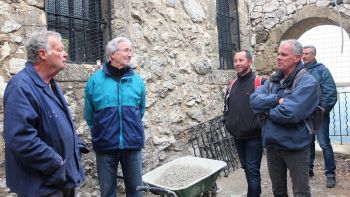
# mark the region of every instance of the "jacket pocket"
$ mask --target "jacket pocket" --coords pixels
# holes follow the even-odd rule
[[[67,180],[66,175],[66,161],[64,161],[64,164],[58,168],[55,172],[47,177],[45,185],[50,187],[63,185]]]

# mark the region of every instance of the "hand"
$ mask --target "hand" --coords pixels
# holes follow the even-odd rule
[[[284,100],[284,98],[279,98],[278,101],[279,104],[283,104]]]

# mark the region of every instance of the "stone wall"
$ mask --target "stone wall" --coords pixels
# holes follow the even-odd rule
[[[146,138],[145,157],[144,155],[146,169],[152,168],[175,152],[183,150],[184,137],[180,137],[179,133],[189,127],[222,114],[224,89],[229,78],[233,77],[233,71],[225,71],[219,70],[218,55],[218,41],[216,27],[216,21],[215,0],[149,0],[145,1],[131,0],[112,0],[112,36],[128,36],[134,44],[134,53],[133,64],[146,82],[147,90],[147,108],[144,119]],[[30,0],[20,1],[6,0],[0,2],[0,60],[1,64],[0,73],[0,98],[2,98],[7,82],[11,76],[23,68],[26,60],[24,45],[26,38],[33,32],[46,28],[46,19],[43,0]],[[85,83],[89,75],[97,69],[97,65],[69,65],[67,69],[61,72],[57,78],[66,96],[76,124],[77,132],[89,142],[89,131],[83,118],[84,96]],[[1,125],[3,116],[1,101]]]
[[[314,27],[321,25],[334,25],[338,26],[341,24],[344,29],[349,33],[350,31],[350,1],[346,0],[336,2],[343,2],[337,6],[333,0],[248,0],[248,10],[249,20],[245,25],[250,28],[252,33],[250,38],[255,57],[256,66],[258,71],[268,74],[271,73],[275,66],[275,60],[278,44],[281,40],[288,39],[297,39],[306,31]],[[339,10],[339,17],[337,14]]]

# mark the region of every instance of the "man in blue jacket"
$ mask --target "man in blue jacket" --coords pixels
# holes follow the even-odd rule
[[[336,165],[334,157],[334,154],[330,140],[329,135],[330,112],[333,108],[337,101],[337,91],[335,82],[329,70],[326,66],[321,63],[318,63],[316,59],[316,47],[309,45],[311,46],[304,46],[303,57],[302,57],[305,67],[309,72],[319,83],[321,88],[322,100],[322,106],[325,110],[323,121],[320,128],[316,134],[318,141],[323,153],[325,166],[326,184],[327,188],[331,188],[335,187],[336,183],[335,175]],[[315,155],[315,136],[314,134],[312,143],[310,146],[310,160],[309,177],[314,175],[313,171]]]
[[[75,188],[82,184],[85,179],[79,153],[88,151],[76,134],[74,124],[64,96],[61,90],[53,78],[63,69],[66,67],[67,55],[62,44],[60,34],[50,31],[45,31],[34,34],[26,46],[28,60],[23,69],[10,80],[6,88],[4,96],[4,130],[3,134],[5,142],[5,158],[6,182],[11,192],[15,192],[20,196],[27,197],[60,196],[71,197],[75,197]]]
[[[257,89],[250,97],[251,106],[254,112],[264,114],[266,120],[262,128],[262,133],[263,145],[266,150],[267,162],[269,174],[272,184],[272,188],[274,196],[288,196],[287,187],[287,169],[289,170],[292,181],[294,196],[303,196],[307,197],[311,196],[309,184],[309,177],[308,173],[309,167],[309,162],[310,144],[312,140],[312,136],[309,132],[305,124],[306,120],[316,108],[319,103],[318,87],[318,83],[311,75],[307,73],[301,77],[296,87],[292,89],[294,79],[303,67],[302,59],[303,50],[302,45],[295,40],[282,41],[278,49],[276,72],[271,77],[269,81],[266,81],[262,87]]]
[[[91,137],[94,150],[96,154],[97,170],[100,187],[101,197],[116,197],[116,191],[117,171],[119,162],[122,170],[127,197],[137,197],[142,196],[142,192],[136,191],[136,187],[142,185],[142,149],[144,145],[144,129],[142,119],[145,112],[146,96],[145,84],[140,76],[129,66],[132,55],[132,46],[130,40],[124,37],[118,37],[110,41],[106,47],[107,58],[108,62],[102,66],[104,67],[91,76],[87,83],[85,91],[85,118],[91,130]]]

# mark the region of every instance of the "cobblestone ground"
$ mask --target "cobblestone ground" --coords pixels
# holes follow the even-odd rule
[[[336,154],[337,174],[337,184],[335,188],[330,189],[325,187],[325,178],[323,174],[323,158],[320,152],[317,152],[315,163],[315,176],[309,180],[313,197],[350,197],[350,155]],[[228,177],[221,176],[216,180],[219,188],[217,197],[242,197],[246,196],[246,189],[247,187],[244,173],[242,169],[240,169],[230,173]],[[77,197],[98,197],[99,195],[97,177],[95,171],[94,163],[93,159],[85,157],[85,170],[88,175],[86,184],[77,190]],[[271,183],[269,179],[265,157],[263,157],[261,169],[262,177],[262,197],[269,197],[273,196],[271,190]],[[6,187],[4,176],[4,167],[2,162],[0,169],[0,197],[14,197],[17,196],[8,192],[10,191]],[[291,184],[289,181],[289,195],[292,196]],[[144,197],[151,197],[156,195],[145,193]],[[118,191],[122,191],[122,188],[118,186]],[[125,196],[125,194],[120,194],[121,197]],[[93,157],[94,153],[89,156]]]
[[[314,197],[350,197],[350,155],[338,154],[335,155],[337,168],[336,174],[337,183],[336,187],[331,189],[326,187],[325,184],[323,157],[319,151],[316,156],[315,163],[315,176],[310,179],[310,184],[312,195]],[[221,192],[218,195],[218,197],[242,197],[246,196],[246,192],[247,186],[243,169],[240,169],[230,174],[229,177],[220,177],[217,181],[218,186],[221,188]],[[263,159],[261,168],[262,180],[262,197],[268,197],[273,196],[271,187],[271,183],[269,177],[267,169],[266,159],[264,156]],[[289,180],[288,186],[289,196],[293,196],[291,187],[291,183]]]

